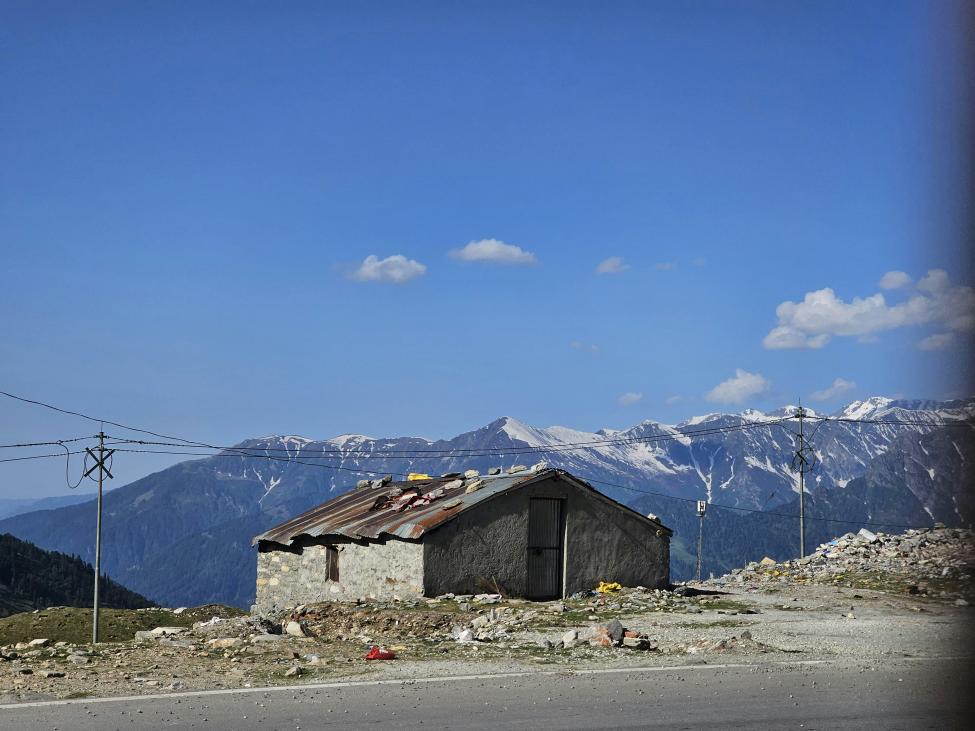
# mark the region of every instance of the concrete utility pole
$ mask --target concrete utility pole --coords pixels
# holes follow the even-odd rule
[[[97,511],[94,574],[93,619],[92,644],[98,644],[99,618],[99,599],[102,513],[103,483],[105,475],[110,479],[114,479],[104,461],[114,453],[115,449],[105,449],[104,443],[105,435],[101,430],[98,435],[99,443],[96,449],[97,454],[87,447],[86,452],[95,460],[95,465],[85,472],[85,477],[90,476],[93,471],[98,469]]]
[[[813,449],[807,445],[804,433],[804,421],[806,414],[800,403],[797,408],[796,417],[799,421],[799,427],[797,447],[793,457],[793,470],[798,472],[799,476],[799,528],[800,558],[805,556],[804,494],[804,475],[813,469],[815,456]]]
[[[700,582],[702,577],[703,534],[703,523],[707,505],[707,501],[699,500],[697,503],[697,512],[699,519],[699,533],[697,551],[697,558],[696,573],[697,581]]]

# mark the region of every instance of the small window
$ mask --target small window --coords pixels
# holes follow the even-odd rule
[[[326,551],[327,572],[328,580],[338,582],[339,580],[339,552],[337,547],[333,546],[327,546]]]

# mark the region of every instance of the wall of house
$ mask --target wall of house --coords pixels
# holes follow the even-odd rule
[[[493,592],[498,589],[512,596],[525,596],[528,588],[527,550],[529,500],[535,496],[564,499],[565,536],[564,594],[596,588],[600,581],[617,581],[626,586],[663,587],[669,585],[669,537],[632,512],[556,476],[543,482],[527,486],[489,500],[469,510],[424,536],[424,592],[428,597],[450,592],[459,593]]]
[[[361,597],[384,598],[420,596],[423,591],[423,546],[418,542],[391,540],[366,544],[333,537],[326,539],[309,539],[287,549],[272,543],[259,544],[257,575],[256,601],[251,611],[262,616],[274,615],[289,607],[315,602],[354,600]],[[326,547],[333,544],[338,550],[338,581],[330,581]]]

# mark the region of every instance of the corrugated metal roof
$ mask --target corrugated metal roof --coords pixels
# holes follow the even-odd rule
[[[561,475],[609,500],[583,481],[557,469],[544,469],[537,471],[523,471],[512,474],[491,475],[468,479],[453,476],[422,480],[395,482],[355,489],[326,502],[254,538],[252,542],[267,541],[289,546],[300,536],[338,535],[353,539],[376,539],[386,535],[407,539],[418,539],[425,533],[452,519],[465,510],[513,488],[557,475]],[[437,495],[432,500],[403,509],[402,502],[408,502],[431,493]],[[466,492],[478,480],[482,485],[472,492]],[[669,530],[655,521],[649,521],[656,526]],[[625,511],[630,509],[612,501]]]
[[[353,490],[326,502],[256,537],[253,541],[269,541],[289,545],[299,536],[339,535],[355,539],[374,539],[384,535],[393,535],[401,538],[418,539],[427,531],[445,522],[470,507],[522,483],[550,475],[555,470],[544,470],[537,473],[527,471],[475,478],[483,481],[483,485],[474,492],[465,492],[475,479],[441,478],[403,482],[392,482],[380,487],[367,487]],[[399,511],[395,501],[402,494],[427,494],[443,488],[443,495],[426,504]],[[373,507],[383,498],[387,498],[388,506],[377,509]]]

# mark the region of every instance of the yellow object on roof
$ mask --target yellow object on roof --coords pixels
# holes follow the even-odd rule
[[[408,481],[421,480],[428,480],[432,479],[429,474],[421,473],[408,473]]]
[[[623,587],[617,582],[607,582],[601,581],[596,590],[598,593],[605,594],[620,591]]]

